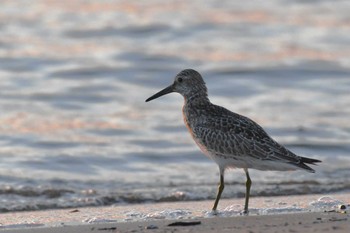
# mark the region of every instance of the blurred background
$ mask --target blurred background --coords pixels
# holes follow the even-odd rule
[[[345,0],[329,1],[294,1],[290,0],[250,1],[171,1],[149,0],[145,1],[89,0],[1,0],[0,12],[0,212],[98,205],[170,201],[214,199],[219,178],[217,165],[203,156],[190,137],[183,123],[181,109],[184,100],[176,93],[145,104],[146,98],[173,82],[173,78],[181,69],[190,68],[198,70],[206,81],[212,102],[249,117],[261,124],[272,137],[299,155],[320,159],[324,162],[316,167],[316,175],[303,172],[268,172],[250,171],[253,183],[251,196],[267,196],[316,193],[349,192],[350,186],[350,2]],[[245,178],[243,170],[231,170],[226,175],[227,184],[223,198],[244,197]]]

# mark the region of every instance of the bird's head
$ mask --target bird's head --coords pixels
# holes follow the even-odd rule
[[[173,92],[176,92],[180,94],[186,99],[188,99],[194,96],[207,96],[207,89],[204,81],[201,75],[196,71],[192,69],[185,69],[176,75],[173,83],[169,86],[160,91],[147,99],[146,102],[147,102],[162,96]]]

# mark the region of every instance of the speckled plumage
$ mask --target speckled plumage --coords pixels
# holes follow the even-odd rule
[[[315,171],[306,164],[313,164],[321,161],[299,156],[298,156],[273,140],[264,130],[261,126],[248,118],[211,103],[208,97],[206,85],[201,76],[197,71],[190,69],[181,71],[176,77],[173,84],[149,98],[146,102],[172,92],[179,92],[184,98],[183,115],[185,124],[196,143],[204,153],[218,164],[220,171],[220,183],[218,195],[213,210],[216,210],[219,199],[224,186],[223,180],[225,168],[243,168],[247,176],[247,194],[246,199],[245,212],[248,212],[248,204],[250,188],[251,183],[248,171],[249,168],[261,170],[275,170],[280,171],[302,169],[312,172]]]
[[[215,156],[225,164],[218,162],[221,166],[228,167],[251,168],[262,170],[287,170],[285,169],[294,170],[300,168],[313,172],[314,170],[305,164],[308,160],[302,157],[296,155],[275,141],[256,123],[248,118],[232,112],[224,108],[205,101],[199,101],[195,104],[191,103],[186,103],[183,108],[184,121],[194,140],[206,154],[216,161]],[[275,163],[281,163],[280,167],[273,165]]]

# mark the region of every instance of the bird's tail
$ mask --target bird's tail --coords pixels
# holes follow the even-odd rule
[[[315,163],[319,163],[323,161],[318,160],[305,157],[301,157],[300,159],[300,163],[298,165],[299,167],[304,169],[312,173],[316,172],[315,171],[315,170],[308,166],[307,164],[314,165],[318,165]]]

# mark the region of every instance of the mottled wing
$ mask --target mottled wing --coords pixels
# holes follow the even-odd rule
[[[228,157],[233,156],[248,156],[254,159],[266,161],[272,161],[277,162],[290,163],[308,170],[312,169],[302,163],[302,157],[296,155],[275,141],[265,132],[263,128],[253,121],[248,118],[232,112],[219,106],[213,105],[211,107],[205,115],[207,116],[206,120],[198,124],[193,127],[194,132],[198,140],[202,141],[209,151],[217,153]]]

